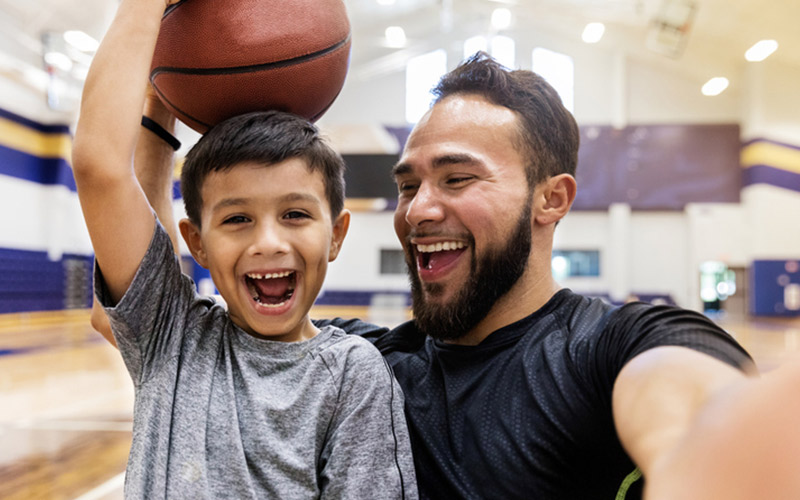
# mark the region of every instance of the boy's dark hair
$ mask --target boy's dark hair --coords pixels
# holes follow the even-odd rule
[[[461,93],[478,94],[493,103],[511,109],[519,116],[521,125],[518,145],[522,154],[529,157],[526,172],[529,185],[533,186],[549,177],[563,173],[575,174],[579,141],[579,129],[573,116],[564,106],[556,91],[538,74],[525,70],[509,70],[482,51],[476,53],[443,77],[433,91],[437,102],[451,95]]]
[[[323,140],[316,126],[299,116],[279,111],[267,111],[244,114],[226,120],[211,128],[188,152],[181,172],[181,190],[188,219],[199,228],[201,221],[202,200],[201,191],[204,181],[211,172],[224,171],[242,163],[251,162],[262,164],[266,167],[293,158],[300,158],[306,161],[311,172],[318,171],[322,173],[327,198],[334,221],[344,207],[345,192],[344,173],[345,165],[342,157]]]

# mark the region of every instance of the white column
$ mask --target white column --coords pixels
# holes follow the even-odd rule
[[[603,259],[606,263],[604,274],[606,274],[609,285],[609,293],[613,301],[624,301],[630,293],[630,257],[631,239],[630,235],[631,219],[631,209],[628,204],[616,203],[610,206],[608,211],[609,217],[609,236],[608,255]]]

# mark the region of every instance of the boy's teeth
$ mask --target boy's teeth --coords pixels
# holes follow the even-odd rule
[[[286,277],[293,273],[291,271],[286,271],[278,273],[272,273],[264,275],[259,274],[255,273],[247,273],[247,277],[251,279],[273,279]]]
[[[287,287],[286,298],[282,303],[272,304],[262,302],[258,287],[256,284],[256,280],[263,280],[285,278],[294,275],[294,271],[284,271],[282,272],[262,274],[256,273],[246,273],[247,280],[245,280],[248,289],[254,301],[264,307],[271,308],[276,308],[284,305],[289,298],[291,298],[295,289],[295,284],[293,280],[291,280]]]
[[[434,252],[455,250],[460,249],[465,247],[465,244],[462,242],[457,242],[454,241],[450,242],[443,242],[432,244],[427,245],[421,244],[416,245],[417,251],[423,253],[430,253]]]

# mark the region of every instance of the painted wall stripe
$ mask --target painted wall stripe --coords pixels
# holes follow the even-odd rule
[[[70,130],[68,126],[64,124],[43,124],[29,119],[6,110],[0,108],[0,118],[6,119],[35,130],[45,133],[57,133],[70,134]]]
[[[753,143],[743,148],[741,154],[741,164],[743,168],[747,168],[757,165],[765,165],[796,173],[800,173],[800,150],[787,146],[765,141]]]
[[[800,191],[800,147],[790,145],[766,139],[755,139],[748,142],[742,147],[740,155],[740,162],[743,169],[742,176],[742,186],[744,187],[756,184],[766,184],[796,191]]]
[[[0,144],[0,174],[46,185],[63,185],[75,192],[75,183],[71,168],[65,158],[44,158]]]
[[[58,157],[69,160],[71,158],[72,142],[71,136],[63,131],[46,133],[26,125],[4,118],[0,118],[0,144],[35,156],[50,158]]]
[[[800,192],[800,171],[798,173],[777,168],[767,165],[754,165],[743,170],[742,175],[742,182],[743,186],[748,186],[756,184],[766,184]]]

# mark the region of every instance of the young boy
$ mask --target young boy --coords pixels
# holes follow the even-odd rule
[[[234,118],[211,129],[188,154],[181,183],[189,219],[180,222],[180,231],[197,262],[209,269],[228,309],[196,294],[192,281],[181,274],[170,238],[156,218],[133,174],[132,163],[147,86],[146,78],[165,0],[124,0],[96,56],[87,80],[74,145],[73,164],[80,200],[96,255],[96,295],[110,318],[119,348],[135,384],[134,432],[125,485],[126,498],[347,498],[417,498],[416,485],[400,391],[380,353],[365,340],[329,326],[318,331],[307,316],[322,284],[329,261],[335,259],[348,228],[350,214],[344,209],[343,159],[322,142],[314,126],[298,117],[278,112],[256,113]]]

